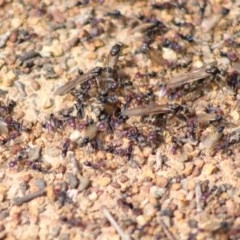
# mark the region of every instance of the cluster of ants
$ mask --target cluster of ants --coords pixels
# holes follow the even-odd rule
[[[69,108],[61,110],[59,116],[51,115],[45,126],[49,130],[55,130],[62,127],[66,122],[74,129],[82,133],[73,138],[67,138],[62,147],[62,156],[65,157],[71,144],[82,147],[89,145],[95,150],[101,150],[122,156],[131,159],[135,146],[142,148],[146,146],[151,146],[154,152],[163,141],[163,133],[170,118],[177,118],[187,130],[183,139],[173,136],[172,139],[173,143],[172,152],[175,153],[184,143],[189,142],[196,146],[200,141],[202,131],[211,124],[215,129],[206,140],[201,143],[213,152],[219,149],[226,149],[229,145],[238,141],[238,129],[226,136],[223,134],[224,126],[223,112],[220,107],[208,106],[203,114],[197,114],[186,105],[177,103],[161,104],[156,103],[156,94],[150,86],[146,88],[144,92],[139,90],[130,77],[123,72],[118,65],[118,61],[125,44],[119,42],[113,45],[109,53],[104,67],[95,67],[86,73],[80,73],[75,79],[71,80],[56,90],[54,95],[63,95],[69,93],[75,97],[75,105]],[[208,66],[197,69],[185,74],[181,74],[174,77],[169,81],[157,87],[162,95],[167,95],[169,99],[178,99],[197,89],[203,81],[221,79],[226,76],[227,82],[233,91],[237,91],[239,83],[239,72],[235,71],[229,72],[219,69],[214,62]],[[149,45],[145,43],[142,48],[146,55],[151,50]],[[158,76],[156,72],[155,74],[150,73],[144,75],[149,78]],[[85,117],[85,108],[88,108],[92,114]],[[140,117],[140,121],[130,121],[135,117]],[[123,147],[124,138],[128,144]]]
[[[153,153],[164,140],[164,132],[171,130],[172,119],[176,119],[178,127],[176,129],[183,130],[180,135],[172,134],[173,154],[187,142],[194,146],[201,144],[211,150],[212,154],[220,149],[228,149],[229,145],[233,144],[239,141],[240,128],[238,127],[226,134],[224,130],[224,114],[219,106],[207,106],[204,113],[198,115],[184,100],[194,92],[189,101],[193,101],[205,94],[202,87],[206,83],[214,81],[219,85],[218,80],[223,80],[233,93],[237,93],[239,86],[239,73],[238,68],[226,71],[219,68],[215,62],[184,74],[178,74],[166,81],[153,86],[149,83],[151,78],[160,78],[157,72],[136,73],[134,77],[126,73],[119,60],[124,47],[124,43],[118,42],[111,47],[103,67],[97,66],[85,73],[79,70],[78,76],[57,89],[53,95],[60,95],[71,94],[75,98],[72,106],[61,110],[57,113],[51,114],[43,125],[49,132],[62,131],[67,127],[73,128],[72,132],[62,145],[62,156],[66,158],[68,150],[78,147],[91,146],[93,150],[100,150],[125,157],[130,160],[134,153],[135,146],[142,149],[147,146],[151,146]],[[145,36],[142,46],[135,50],[134,55],[142,54],[147,58],[159,65],[163,64],[169,69],[188,67],[191,61],[168,62],[163,59],[158,48],[151,47],[155,36],[161,36],[169,30],[169,26],[156,18],[148,18],[141,14],[132,22],[133,32],[140,32]],[[15,104],[11,101],[8,105],[0,104],[0,134],[10,136],[2,140],[2,144],[6,143],[20,135],[22,130],[21,124],[8,117],[13,110]],[[189,34],[176,32],[177,38],[191,44],[195,41],[193,35],[194,25],[188,22],[174,21],[174,25],[179,28],[184,27],[190,29]],[[162,47],[168,48],[181,55],[186,55],[184,48],[178,41],[162,37]],[[104,16],[119,21],[123,24],[129,20],[126,16],[122,15],[119,10],[107,12]],[[154,4],[150,7],[154,10],[173,9],[178,8],[184,12],[184,5],[170,4]],[[225,44],[238,47],[238,43],[233,39],[239,36],[237,34],[234,38],[225,40],[214,47]],[[205,140],[201,140],[202,131],[211,125],[214,129]],[[238,58],[233,54],[220,51],[222,57],[227,57],[232,63]],[[171,103],[158,104],[159,97],[167,97]],[[136,84],[135,78],[146,83],[144,90]],[[218,16],[224,16],[229,13],[226,8]],[[93,15],[88,21],[98,23]],[[201,6],[201,11],[204,16],[204,6]]]

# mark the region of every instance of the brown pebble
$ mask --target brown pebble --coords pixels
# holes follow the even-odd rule
[[[101,186],[105,187],[109,185],[112,181],[111,178],[107,177],[103,177],[99,179],[95,182],[95,183]]]
[[[23,73],[27,74],[31,72],[31,69],[27,67],[26,67],[22,69]]]
[[[235,202],[230,199],[226,201],[226,206],[228,215],[235,217],[239,216],[240,214],[240,208],[239,204],[235,204],[237,203]]]
[[[176,199],[180,200],[181,201],[185,201],[186,200],[186,196],[185,192],[184,192],[180,190],[181,191],[178,191],[176,195]]]
[[[185,166],[185,168],[182,173],[182,174],[186,174],[184,175],[188,176],[193,172],[194,166],[192,163],[187,163]]]
[[[181,189],[181,184],[179,183],[173,183],[171,187],[171,190],[177,190]]]
[[[178,210],[175,210],[174,213],[175,218],[179,220],[179,219],[183,219],[184,215],[183,213]]]
[[[16,56],[13,55],[5,58],[5,63],[8,65],[14,65],[16,61]]]
[[[36,91],[40,89],[41,87],[39,83],[35,80],[32,80],[31,83],[32,88]]]
[[[6,1],[4,0],[0,0],[0,7],[2,7],[5,3]]]
[[[128,181],[130,179],[125,175],[121,175],[120,180],[121,183],[124,183]]]
[[[163,176],[157,176],[156,179],[156,184],[158,187],[165,188],[166,187],[168,183],[168,179]]]
[[[111,174],[106,172],[105,174],[104,172],[104,177],[112,178],[112,175]]]
[[[55,22],[59,23],[63,23],[67,21],[66,20],[65,17],[64,17],[62,12],[59,10],[55,8],[56,9],[53,9],[51,13]]]
[[[12,146],[11,151],[11,153],[15,155],[23,150],[23,149],[20,144],[14,144],[16,145]]]
[[[60,165],[57,170],[58,173],[60,173],[64,174],[66,171],[66,166],[62,165]]]
[[[25,114],[23,111],[17,111],[15,114],[15,118],[19,120],[23,118]]]
[[[47,196],[51,201],[55,201],[56,199],[56,195],[54,190],[52,186],[48,186],[50,187],[47,187],[46,193],[47,191]]]
[[[113,187],[119,189],[121,188],[121,185],[119,183],[115,182],[114,182],[110,185]]]
[[[32,176],[29,174],[28,174],[24,176],[23,179],[24,182],[27,183],[32,179]]]
[[[195,177],[199,176],[201,173],[202,167],[195,166],[192,172],[192,176]]]
[[[189,191],[194,191],[194,190],[196,186],[195,181],[190,180],[190,182],[189,180],[187,186]]]
[[[97,159],[102,160],[106,159],[106,154],[102,151],[98,151],[97,154]]]
[[[10,36],[9,39],[10,42],[16,42],[18,38],[18,32],[17,31],[13,31]]]
[[[143,152],[143,156],[146,158],[148,158],[151,153],[152,153],[152,149],[149,147],[145,147],[147,148],[144,148]]]

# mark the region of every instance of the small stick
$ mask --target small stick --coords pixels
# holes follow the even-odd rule
[[[159,219],[159,222],[162,227],[165,234],[169,240],[176,240],[176,239],[173,235],[168,229],[168,228],[165,223],[164,223],[162,219]]]
[[[79,175],[81,175],[80,171],[80,167],[78,162],[77,161],[73,152],[72,152],[70,153],[69,154],[69,159],[72,165],[73,170],[74,174]]]
[[[27,96],[25,89],[25,85],[21,82],[19,81],[15,81],[15,83],[14,83],[18,90],[22,95],[23,97]]]
[[[22,205],[22,204],[30,201],[38,197],[42,196],[46,194],[45,190],[41,190],[41,191],[31,193],[22,197],[17,197],[13,199],[13,204],[18,206]]]
[[[198,182],[196,185],[195,189],[196,203],[197,208],[197,212],[201,212],[203,209],[203,207],[201,203],[202,193],[201,184]]]
[[[162,169],[163,165],[163,158],[159,149],[156,151],[156,170]]]
[[[111,224],[115,229],[119,235],[123,240],[129,240],[131,239],[129,235],[124,233],[120,226],[118,224],[109,211],[104,205],[102,208],[102,211],[105,216]]]

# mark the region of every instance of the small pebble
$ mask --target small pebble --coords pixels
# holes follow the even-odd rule
[[[41,153],[41,148],[42,150],[41,146],[35,146],[29,150],[27,154],[28,160],[29,161],[35,161],[40,159]]]
[[[108,177],[102,177],[98,179],[94,182],[97,184],[104,187],[108,186],[112,181],[112,179]]]
[[[139,215],[136,219],[137,223],[139,227],[143,226],[149,222],[151,218],[151,216],[143,215]]]
[[[21,94],[21,95],[25,97],[26,96],[27,96],[25,89],[25,85],[21,82],[19,81],[15,81],[15,83],[14,83],[18,90]]]
[[[11,70],[5,75],[4,75],[3,79],[3,83],[2,85],[6,87],[11,87],[16,79],[17,77],[15,73]]]
[[[89,179],[85,177],[82,177],[79,179],[80,183],[78,188],[80,192],[81,191],[82,191],[88,188],[89,187],[91,183]]]
[[[0,69],[4,66],[5,62],[3,59],[0,59]]]
[[[77,178],[74,174],[70,173],[67,173],[68,179],[69,184],[72,189],[73,187],[73,189],[78,187],[78,184],[79,182]]]
[[[5,47],[6,43],[9,38],[11,34],[10,32],[11,31],[7,32],[1,35],[0,38],[0,48],[1,48]]]
[[[171,186],[171,190],[177,190],[181,189],[181,184],[179,183],[173,183]]]
[[[94,201],[98,199],[98,196],[96,192],[93,192],[88,196],[89,200]]]
[[[51,12],[52,16],[53,16],[53,20],[57,23],[65,23],[66,21],[65,17],[64,17],[62,12],[56,8],[53,8]]]
[[[226,201],[226,206],[228,215],[233,216],[231,217],[235,217],[239,216],[240,211],[240,207],[239,204],[230,199]]]
[[[62,56],[63,52],[63,51],[61,46],[54,46],[51,51],[52,51],[54,57],[58,57]]]
[[[191,175],[192,171],[193,173],[194,165],[191,163],[187,163],[186,165],[185,163],[185,168],[182,172],[182,174],[185,174],[187,176]]]
[[[22,19],[15,17],[11,20],[11,23],[12,27],[16,29],[20,27],[23,23]]]
[[[68,233],[62,233],[59,237],[58,239],[61,240],[69,240],[70,238],[70,234]]]
[[[39,178],[39,179],[36,180],[36,184],[38,187],[40,191],[45,189],[47,185],[47,182],[46,184],[45,180]]]
[[[165,188],[167,185],[169,181],[166,177],[162,176],[156,176],[156,180],[154,181],[156,181],[156,185],[161,188]]]
[[[52,228],[49,228],[50,235],[54,238],[58,237],[61,230],[61,226],[59,225]]]
[[[37,82],[39,81],[33,80],[32,79],[31,84],[32,88],[36,91],[40,89],[41,87],[39,83]]]
[[[119,189],[121,188],[121,185],[120,184],[116,182],[112,182],[111,186],[114,188]]]
[[[76,130],[74,130],[71,134],[69,138],[70,138],[71,142],[73,142],[73,143],[78,141],[78,140],[82,138],[82,133],[80,131]]]
[[[126,175],[121,175],[120,178],[120,182],[122,183],[126,183],[129,179]]]
[[[207,176],[211,175],[212,174],[217,171],[217,168],[214,164],[210,163],[206,163],[203,168],[202,170],[202,174],[206,175]]]
[[[45,101],[43,108],[44,106],[44,109],[48,109],[52,107],[54,103],[54,100],[50,98],[46,98],[48,99]]]
[[[58,147],[46,147],[45,150],[45,154],[49,156],[50,157],[55,157],[59,156],[59,149],[56,148]]]

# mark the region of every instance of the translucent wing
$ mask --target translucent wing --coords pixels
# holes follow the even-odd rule
[[[125,110],[122,114],[128,116],[139,116],[148,115],[161,114],[165,114],[174,112],[181,107],[177,104],[163,104],[165,105],[149,104],[151,105],[146,105],[131,109],[129,109]]]
[[[7,124],[1,117],[0,119],[0,134],[8,134],[8,129]]]
[[[102,68],[100,67],[96,67],[87,73],[83,75],[78,76],[74,79],[70,81],[64,85],[60,87],[55,91],[54,95],[63,95],[67,93],[78,85],[79,85],[98,76],[101,75],[102,71]]]

